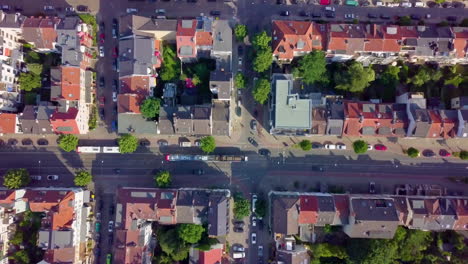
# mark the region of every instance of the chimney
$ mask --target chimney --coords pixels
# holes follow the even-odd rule
[[[359,118],[359,123],[362,123],[364,120],[364,115],[363,117],[362,113],[360,113]]]

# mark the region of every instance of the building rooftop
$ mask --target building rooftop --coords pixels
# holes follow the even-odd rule
[[[157,128],[157,124],[153,121],[147,121],[145,117],[144,119],[141,114],[131,113],[118,113],[118,133],[125,133],[148,134],[156,134]]]

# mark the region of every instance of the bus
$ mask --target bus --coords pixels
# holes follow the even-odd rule
[[[103,151],[101,152],[106,153],[120,153],[120,151],[119,147],[102,147]]]
[[[101,147],[84,146],[81,146],[77,147],[77,152],[80,153],[100,153],[101,151]]]
[[[207,161],[214,162],[244,162],[248,161],[248,157],[243,155],[194,155],[174,154],[164,156],[166,160],[171,162],[180,161],[202,161],[209,162]]]

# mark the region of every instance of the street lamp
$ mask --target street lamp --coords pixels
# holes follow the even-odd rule
[[[41,160],[38,161],[39,169],[39,175],[41,175]]]
[[[101,160],[101,175],[103,175],[103,173],[102,169],[103,163],[105,161]]]

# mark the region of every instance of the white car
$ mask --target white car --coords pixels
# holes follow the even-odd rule
[[[335,8],[330,6],[326,6],[325,9],[326,11],[330,11],[335,12]]]
[[[344,17],[346,19],[354,19],[355,17],[355,15],[353,14],[345,14]]]
[[[138,9],[134,8],[127,8],[126,12],[127,10],[127,13],[134,13],[138,12]]]
[[[255,227],[257,223],[257,219],[255,215],[253,216],[252,217],[252,226]]]
[[[367,149],[368,151],[373,150],[373,146],[369,144],[368,145]]]
[[[114,222],[115,221],[110,221],[109,224],[109,228],[108,229],[109,233],[112,233],[113,232]]]
[[[112,95],[113,102],[117,102],[117,93],[115,92],[113,92]]]
[[[166,12],[166,10],[164,9],[156,9],[155,12],[157,14],[165,14]]]
[[[48,175],[47,178],[47,180],[58,180],[59,178],[59,176],[57,175]]]
[[[332,144],[325,144],[325,148],[327,149],[331,149],[332,150],[336,149],[336,145]]]
[[[342,144],[337,144],[337,149],[344,150],[346,150],[346,145]]]
[[[242,59],[240,56],[238,59],[238,65],[241,66],[242,66]]]
[[[104,57],[104,48],[105,47],[101,46],[99,48],[99,55],[100,57]]]
[[[401,7],[406,7],[407,8],[412,7],[412,4],[409,2],[402,2],[401,5]]]
[[[252,197],[252,212],[255,213],[255,206],[258,198],[256,194],[253,194]]]
[[[42,179],[43,178],[39,175],[33,175],[32,174],[31,179],[34,180],[38,181]]]
[[[256,244],[256,233],[252,233],[251,236],[251,242],[252,244]]]

